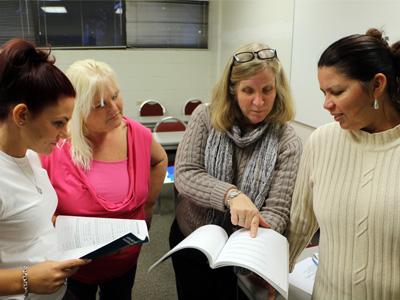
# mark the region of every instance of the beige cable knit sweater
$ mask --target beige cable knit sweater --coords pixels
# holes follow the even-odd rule
[[[384,132],[372,134],[362,131],[343,131],[336,122],[317,129],[310,137],[303,154],[294,193],[288,237],[290,245],[290,258],[291,266],[304,247],[308,244],[314,232],[320,227],[320,261],[314,287],[313,299],[368,300],[400,300],[400,125]]]
[[[213,208],[218,210],[216,217],[218,223],[230,233],[232,229],[229,213],[225,214],[228,210],[224,205],[224,199],[228,190],[238,184],[242,178],[242,173],[251,156],[253,147],[249,146],[243,149],[236,148],[234,156],[234,166],[236,175],[232,184],[220,181],[207,173],[204,166],[204,153],[209,132],[211,128],[209,106],[201,105],[195,111],[177,151],[175,166],[175,184],[179,194],[179,200],[176,210],[176,217],[180,228],[184,235],[188,235],[197,228],[206,224],[206,219],[208,208]],[[271,186],[264,205],[261,209],[261,213],[265,220],[270,224],[272,229],[282,233],[286,228],[288,222],[292,193],[301,153],[301,142],[291,126],[286,125],[278,144],[278,155],[274,171],[272,175]]]

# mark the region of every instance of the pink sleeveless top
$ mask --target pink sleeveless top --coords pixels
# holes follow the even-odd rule
[[[127,169],[129,184],[127,190],[121,191],[117,202],[115,197],[107,197],[107,193],[96,189],[96,182],[93,186],[86,172],[73,163],[70,152],[70,144],[66,142],[61,149],[55,148],[50,155],[41,157],[43,166],[47,171],[53,186],[58,194],[58,206],[55,214],[62,215],[68,215],[136,219],[145,219],[144,205],[149,195],[150,169],[152,136],[150,131],[141,124],[127,118],[123,118],[127,125],[128,156],[127,163]],[[86,283],[101,283],[124,274],[136,265],[141,246],[134,246],[125,249],[115,254],[96,259],[89,264],[80,268],[73,278]],[[110,168],[104,166],[102,179],[114,184],[118,181]]]
[[[103,161],[93,160],[92,162],[91,169],[87,173],[87,177],[89,184],[97,191],[97,196],[107,200],[106,201],[117,203],[122,202],[125,197],[127,196],[129,189],[130,180],[128,170],[128,159],[118,161]]]

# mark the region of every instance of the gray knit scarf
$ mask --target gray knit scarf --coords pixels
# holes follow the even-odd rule
[[[238,189],[248,196],[259,210],[264,203],[270,186],[271,179],[271,175],[274,169],[278,150],[278,144],[281,133],[281,126],[277,124],[266,123],[258,127],[243,134],[239,126],[234,125],[230,131],[222,132],[216,130],[212,128],[207,141],[205,153],[205,168],[210,175],[224,182],[233,183],[234,174],[233,173],[233,155],[235,147],[244,148],[255,143],[254,149],[250,159],[244,170],[243,177]],[[214,211],[213,209],[208,212],[207,222],[214,221]]]

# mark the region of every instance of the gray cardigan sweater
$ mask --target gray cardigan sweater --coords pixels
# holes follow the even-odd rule
[[[199,227],[207,224],[207,217],[208,211],[211,207],[217,211],[214,216],[215,223],[225,228],[229,234],[233,229],[230,219],[229,209],[225,207],[224,202],[225,196],[228,190],[237,186],[242,181],[242,174],[251,156],[254,145],[243,148],[235,148],[233,163],[235,176],[234,182],[230,183],[221,181],[209,175],[205,169],[204,163],[206,143],[211,127],[209,107],[201,104],[194,112],[177,151],[175,163],[175,183],[178,193],[178,203],[176,209],[176,218],[182,233],[186,236]],[[292,194],[299,163],[302,147],[300,138],[295,133],[293,128],[289,125],[285,125],[278,145],[278,155],[272,176],[270,188],[263,206],[260,211],[262,216],[273,229],[281,233],[285,231],[289,218]]]

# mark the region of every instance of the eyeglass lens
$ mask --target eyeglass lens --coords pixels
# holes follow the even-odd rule
[[[256,52],[258,56],[259,59],[270,59],[275,57],[275,53],[276,53],[274,49],[263,49],[261,50],[257,52]]]
[[[99,102],[95,105],[94,106],[95,109],[100,108],[104,108],[106,105],[107,107],[108,101],[102,98]],[[119,95],[119,91],[117,91],[111,96],[111,100],[114,101],[116,101],[117,100]]]
[[[234,58],[236,62],[241,63],[248,62],[252,60],[257,56],[259,60],[271,59],[275,57],[277,52],[273,49],[261,49],[261,50],[254,52],[242,52],[234,54]]]

